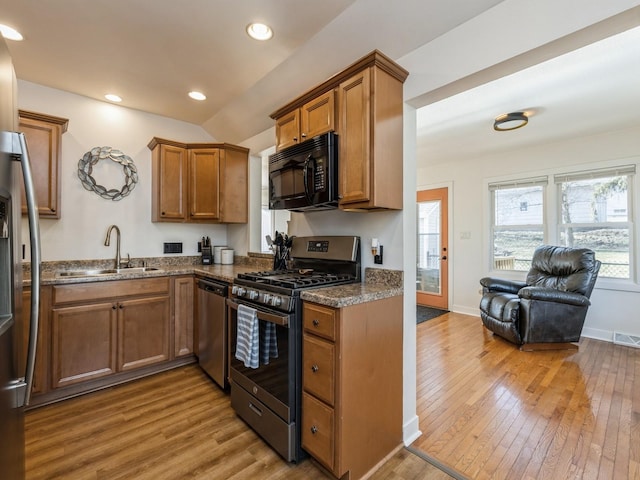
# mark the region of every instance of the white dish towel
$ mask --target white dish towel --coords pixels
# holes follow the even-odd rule
[[[259,365],[259,331],[258,318],[256,309],[241,304],[238,305],[237,322],[237,333],[235,358],[243,362],[245,367],[256,369]]]

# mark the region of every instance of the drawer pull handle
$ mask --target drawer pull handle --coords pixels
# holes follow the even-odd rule
[[[250,401],[248,405],[250,409],[259,416],[262,417],[262,410],[261,410],[252,403]]]
[[[315,364],[311,366],[311,369],[313,373],[314,373],[318,372],[319,368],[318,365]]]
[[[317,433],[318,429],[315,425],[310,428],[311,433],[315,435]]]
[[[320,322],[318,321],[320,320],[314,319],[312,322],[315,327],[318,327]]]

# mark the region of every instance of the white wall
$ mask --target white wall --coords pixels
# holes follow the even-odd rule
[[[452,202],[449,207],[452,211],[450,254],[452,310],[479,316],[478,307],[480,297],[478,280],[482,277],[491,274],[489,267],[489,195],[487,187],[488,179],[505,178],[521,178],[571,169],[587,169],[608,166],[612,164],[636,164],[640,173],[640,126],[635,126],[624,130],[577,138],[505,152],[490,157],[472,158],[464,161],[448,162],[444,159],[426,158],[428,167],[418,170],[418,185],[420,189],[445,182],[452,182]],[[636,313],[640,308],[640,285],[636,282],[623,283],[599,278],[594,291],[583,334],[611,341],[613,330],[640,336],[640,322]],[[640,208],[640,175],[636,175],[633,196],[633,207],[636,239],[640,239],[638,223]],[[632,255],[632,260],[638,266],[638,244]],[[470,239],[461,239],[461,232],[470,232]],[[498,276],[505,276],[504,272],[492,272]],[[615,313],[610,309],[615,304]],[[524,272],[518,276],[524,278]]]
[[[214,245],[227,244],[227,227],[223,225],[198,225],[151,222],[151,152],[146,146],[154,136],[185,142],[208,142],[216,141],[199,126],[95,100],[20,80],[18,86],[18,108],[70,119],[67,130],[62,137],[61,198],[61,218],[57,220],[42,219],[40,225],[42,244],[42,259],[46,261],[80,259],[115,258],[115,237],[110,247],[103,246],[107,228],[112,224],[117,224],[122,232],[122,254],[134,257],[163,256],[163,242],[183,242],[183,255],[197,255],[197,242],[204,235],[208,235]],[[130,195],[117,202],[104,199],[84,189],[77,175],[77,166],[84,153],[97,146],[110,146],[120,150],[132,158],[138,170],[139,182]],[[109,188],[121,188],[123,184],[122,172],[116,167],[98,164],[94,177],[97,182]],[[237,228],[235,238],[239,242],[246,238],[246,233]],[[23,241],[28,244],[28,232],[25,219],[23,227]],[[238,245],[238,250],[246,250],[246,245]]]

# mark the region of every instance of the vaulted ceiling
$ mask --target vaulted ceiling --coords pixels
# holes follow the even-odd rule
[[[533,3],[528,0],[407,0],[324,0],[315,3],[296,0],[185,0],[181,2],[162,0],[66,0],[54,2],[38,0],[0,0],[0,22],[19,29],[25,38],[22,42],[7,41],[19,79],[102,100],[107,92],[122,96],[122,105],[203,126],[217,140],[240,143],[272,127],[270,113],[374,49],[381,50],[411,72],[405,87],[405,100],[417,107],[426,107],[418,112],[419,152],[434,155],[451,147],[455,135],[465,134],[467,148],[491,147],[491,142],[481,132],[497,114],[516,109],[534,110],[531,126],[555,115],[548,131],[559,131],[563,125],[586,124],[588,116],[617,117],[626,105],[636,105],[638,90],[629,78],[638,78],[638,36],[630,38],[623,48],[619,44],[575,54],[566,53],[640,24],[640,1],[626,0],[584,8],[581,2],[546,0]],[[258,42],[245,35],[246,24],[259,20],[272,26],[275,36],[267,42]],[[600,109],[586,115],[576,108],[596,103],[604,91],[609,98]],[[208,99],[199,103],[186,96],[191,89],[206,93]],[[625,96],[631,89],[637,95],[631,101]],[[520,130],[532,136],[533,127]],[[547,59],[546,66],[534,66]]]

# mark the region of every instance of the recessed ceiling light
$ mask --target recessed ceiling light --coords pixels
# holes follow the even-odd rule
[[[261,40],[262,41],[270,39],[273,35],[273,31],[268,25],[260,23],[252,23],[247,26],[246,30],[249,36],[257,40]]]
[[[108,100],[114,102],[121,102],[122,100],[123,99],[119,96],[114,94],[106,94],[105,97]]]
[[[505,131],[512,130],[520,128],[524,126],[528,123],[528,115],[524,112],[511,112],[513,113],[502,114],[495,118],[494,125],[494,130],[499,131]]]
[[[195,100],[202,101],[206,99],[206,97],[203,93],[196,91],[190,91],[188,95],[193,99]]]
[[[5,39],[19,41],[23,40],[23,37],[18,31],[13,28],[3,24],[0,24],[0,33]]]

